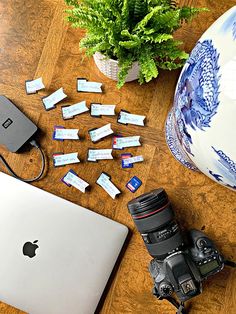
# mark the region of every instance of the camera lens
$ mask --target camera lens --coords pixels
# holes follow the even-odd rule
[[[129,202],[128,207],[130,213],[138,229],[142,236],[150,255],[159,259],[163,259],[171,252],[183,244],[183,240],[178,225],[175,220],[175,216],[168,198],[168,196],[164,189],[160,188],[152,191],[149,193],[144,194]]]

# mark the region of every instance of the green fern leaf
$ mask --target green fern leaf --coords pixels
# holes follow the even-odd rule
[[[163,7],[161,6],[157,6],[152,9],[150,13],[149,13],[139,22],[135,28],[135,30],[144,29],[148,23],[153,17],[154,16],[158,13],[158,12],[163,10]]]
[[[165,41],[167,41],[174,38],[173,37],[173,36],[169,34],[153,34],[151,35],[143,36],[144,40],[147,41],[155,43],[161,43]]]
[[[123,3],[122,12],[121,16],[123,21],[122,24],[123,28],[127,28],[129,24],[129,0],[124,0]]]
[[[137,20],[139,20],[146,16],[147,12],[148,14],[147,0],[136,0],[134,6],[134,18]]]
[[[146,82],[148,82],[157,77],[159,73],[154,59],[152,57],[151,59],[150,51],[148,50],[144,50],[141,54],[139,59],[139,63],[141,70],[141,72]]]
[[[180,19],[186,21],[188,21],[192,19],[193,17],[201,12],[204,12],[209,11],[208,9],[204,8],[198,8],[186,7],[182,7],[180,10]]]
[[[168,32],[172,32],[176,29],[180,27],[181,20],[180,19],[180,11],[178,10],[174,10],[172,11],[168,11],[155,17],[153,25],[153,27],[155,27],[157,31],[161,29],[166,29],[170,31]]]
[[[160,63],[158,63],[158,67],[165,70],[173,70],[183,67],[183,66],[185,63],[186,62],[181,62],[177,63],[168,61],[164,61]]]
[[[122,62],[123,63],[119,62],[119,64],[120,70],[118,74],[119,82],[118,80],[117,86],[119,89],[125,84],[125,80],[129,71],[132,66],[133,62],[132,58],[127,58],[127,59]]]
[[[136,41],[120,41],[119,44],[120,46],[125,48],[128,49],[132,49],[140,46],[140,43]]]

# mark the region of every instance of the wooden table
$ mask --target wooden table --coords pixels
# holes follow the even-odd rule
[[[147,269],[150,258],[127,210],[126,203],[134,197],[125,187],[126,182],[135,174],[143,181],[143,185],[135,196],[155,188],[164,187],[168,193],[177,215],[180,225],[187,229],[192,228],[202,229],[213,239],[226,257],[236,260],[236,193],[222,187],[201,174],[190,171],[178,163],[170,153],[165,142],[164,127],[166,116],[173,103],[173,95],[179,71],[169,72],[161,72],[159,78],[146,85],[140,87],[137,82],[127,84],[122,90],[117,90],[116,84],[102,75],[95,66],[92,59],[86,59],[79,49],[79,41],[82,35],[81,31],[69,28],[64,19],[64,5],[62,0],[23,1],[19,0],[1,0],[0,5],[1,20],[0,53],[0,86],[1,94],[6,95],[42,129],[40,141],[48,157],[48,172],[44,179],[34,185],[129,226],[132,236],[114,279],[108,291],[100,313],[152,313],[167,314],[175,313],[174,309],[166,302],[157,301],[151,294],[152,282]],[[54,152],[71,152],[78,151],[81,159],[85,159],[88,147],[111,147],[111,139],[107,139],[96,145],[91,144],[87,132],[89,128],[102,126],[108,122],[112,123],[114,130],[125,135],[142,135],[143,147],[128,150],[135,155],[141,154],[146,158],[144,163],[135,165],[133,169],[122,170],[118,158],[114,161],[103,161],[95,164],[85,162],[73,167],[85,180],[91,183],[92,191],[84,195],[73,188],[68,188],[60,182],[61,177],[72,167],[54,168],[51,157]],[[146,128],[117,125],[115,118],[91,118],[89,114],[84,114],[66,122],[62,120],[60,105],[54,110],[46,112],[39,98],[63,86],[69,97],[67,102],[72,104],[85,99],[89,102],[113,103],[117,105],[117,110],[124,109],[147,116],[147,124]],[[227,268],[204,283],[204,293],[187,303],[193,314],[236,313],[236,272]],[[189,25],[183,27],[177,36],[184,40],[186,49],[190,51],[203,32],[223,13],[235,4],[235,0],[223,0],[219,2],[208,0],[200,0],[197,5],[209,7],[211,12],[202,14]],[[8,153],[1,147],[0,152],[21,176],[30,177],[37,173],[39,165],[38,154],[33,150],[22,155]],[[79,143],[71,141],[57,142],[52,140],[53,125],[63,125],[69,128],[79,128],[85,140]],[[114,182],[124,193],[114,201],[94,182],[102,171],[109,172]],[[77,77],[84,77],[94,81],[103,81],[105,88],[105,93],[101,95],[91,94],[77,94],[75,86]],[[24,84],[25,80],[36,78],[42,76],[47,89],[38,95],[26,96]],[[2,303],[0,303],[0,314],[23,313]],[[119,156],[119,150],[114,156]]]

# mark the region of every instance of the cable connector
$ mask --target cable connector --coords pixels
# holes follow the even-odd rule
[[[37,140],[32,139],[30,142],[31,146],[35,147],[35,148],[39,149],[40,145],[35,141]]]

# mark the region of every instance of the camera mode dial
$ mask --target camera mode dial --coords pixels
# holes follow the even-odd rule
[[[173,290],[172,286],[168,283],[166,282],[162,282],[159,287],[159,291],[161,296],[163,297],[167,297],[172,295],[173,291]]]

